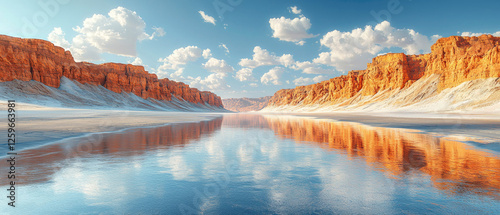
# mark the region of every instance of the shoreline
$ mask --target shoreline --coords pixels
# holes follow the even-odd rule
[[[358,123],[366,126],[406,130],[410,132],[424,133],[431,136],[464,143],[480,149],[485,149],[498,154],[500,153],[500,116],[496,115],[480,115],[480,117],[470,117],[475,115],[448,113],[411,113],[406,116],[399,116],[389,112],[381,113],[345,113],[274,113],[255,112],[264,115],[281,115],[288,116],[309,117],[322,120],[330,120],[340,122]]]
[[[66,142],[99,134],[126,132],[133,129],[159,127],[174,124],[199,122],[212,120],[230,114],[250,114],[303,117],[309,117],[320,120],[329,120],[343,122],[358,123],[366,126],[408,130],[408,132],[425,133],[435,137],[444,138],[468,144],[475,147],[492,151],[498,154],[500,150],[500,115],[447,113],[433,113],[371,112],[343,112],[319,113],[254,112],[225,113],[207,112],[165,112],[161,111],[86,109],[64,108],[57,108],[38,106],[34,107],[24,106],[18,113],[18,130],[20,142],[18,142],[16,152],[59,143]],[[4,152],[7,147],[3,147],[0,152]],[[0,130],[0,135],[6,132]]]
[[[222,113],[204,112],[172,112],[150,111],[112,110],[70,109],[62,109],[42,108],[40,109],[26,109],[18,111],[17,116],[16,135],[18,140],[15,152],[19,153],[25,150],[75,140],[101,134],[125,132],[135,129],[160,127],[180,123],[193,123],[212,120],[222,116]],[[0,149],[1,157],[6,156],[7,150],[7,144],[3,144],[4,146]],[[1,129],[0,135],[6,134],[6,129]]]

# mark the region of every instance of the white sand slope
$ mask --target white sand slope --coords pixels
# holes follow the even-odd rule
[[[17,80],[0,83],[0,109],[5,109],[6,105],[2,105],[8,100],[13,99],[20,104],[19,108],[30,109],[61,108],[94,109],[141,110],[172,111],[207,112],[225,112],[225,109],[203,104],[196,104],[175,98],[171,101],[161,101],[153,99],[144,99],[132,93],[115,93],[101,86],[80,83],[63,77],[59,88],[50,87],[36,81],[21,81]]]
[[[431,112],[474,113],[491,114],[500,115],[500,78],[480,79],[463,83],[457,87],[451,88],[438,92],[437,85],[439,81],[439,75],[433,75],[419,80],[409,87],[402,90],[393,90],[383,91],[371,96],[361,96],[360,93],[352,98],[337,104],[328,103],[309,105],[279,106],[269,106],[263,109],[262,112],[330,112],[337,111],[360,112],[423,112],[427,113]]]

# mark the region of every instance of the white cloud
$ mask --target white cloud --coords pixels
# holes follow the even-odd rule
[[[258,87],[258,84],[256,83],[250,83],[249,85],[252,87]]]
[[[299,10],[297,6],[291,6],[293,7],[289,7],[289,12],[294,13],[292,14],[297,14],[297,15],[301,14],[302,10],[300,8]]]
[[[240,81],[242,82],[245,81],[253,80],[254,78],[252,77],[253,73],[253,70],[249,68],[243,68],[236,72],[235,78]]]
[[[285,54],[279,57],[269,53],[266,49],[262,49],[261,47],[257,46],[255,46],[253,52],[254,52],[253,57],[252,59],[245,58],[240,60],[239,65],[243,67],[254,68],[262,66],[279,65],[290,66],[294,63],[293,56],[289,54]]]
[[[200,77],[195,78],[191,80],[190,85],[192,87],[199,88],[197,89],[204,90],[208,90],[212,91],[217,90],[224,90],[230,88],[230,86],[226,84],[225,80],[226,74],[224,73],[213,73],[203,79]]]
[[[95,14],[91,17],[85,19],[82,26],[78,26],[72,29],[79,34],[73,38],[71,44],[64,39],[64,34],[60,28],[55,28],[49,35],[49,41],[65,46],[70,50],[77,61],[88,60],[86,61],[99,60],[101,53],[108,53],[125,56],[136,57],[136,46],[138,41],[145,40],[151,40],[157,36],[163,36],[165,33],[162,28],[152,28],[156,31],[151,35],[147,34],[145,31],[146,24],[140,16],[135,12],[122,7],[118,7],[109,11],[108,16],[100,14]]]
[[[209,49],[205,49],[204,51],[203,49],[202,55],[204,59],[210,59],[208,58],[212,57],[211,50]]]
[[[320,64],[307,61],[301,62],[293,60],[293,55],[289,54],[284,54],[281,56],[277,56],[268,52],[267,50],[260,47],[256,46],[253,51],[254,53],[252,59],[245,58],[240,60],[239,65],[243,67],[250,68],[256,68],[262,66],[275,66],[280,65],[296,70],[302,70],[303,73],[310,74],[331,74],[335,71],[332,69],[326,69],[322,68]]]
[[[195,87],[204,90],[208,90],[212,91],[217,90],[225,90],[231,87],[225,82],[225,78],[227,77],[227,73],[230,73],[234,71],[234,68],[232,67],[224,60],[217,59],[212,57],[207,62],[203,64],[203,67],[213,73],[204,78],[199,77],[196,78],[188,77],[189,82],[191,87]]]
[[[216,73],[229,73],[234,71],[234,68],[229,65],[225,60],[220,60],[212,57],[204,64],[203,65],[204,68],[211,72]]]
[[[270,70],[261,77],[261,83],[265,84],[267,85],[271,83],[275,85],[281,85],[282,83],[280,79],[282,74],[284,73],[284,68],[280,67],[274,67],[274,68]]]
[[[54,45],[62,47],[65,49],[69,49],[71,45],[65,38],[65,34],[62,30],[61,28],[54,28],[52,32],[48,34],[48,40],[55,44]]]
[[[203,11],[198,11],[199,13],[202,17],[204,21],[205,22],[210,23],[214,25],[216,25],[216,22],[215,24],[216,20],[214,19],[215,18],[204,13],[206,12]]]
[[[278,18],[272,18],[269,20],[270,26],[273,31],[273,37],[279,39],[283,41],[294,42],[299,45],[303,45],[305,43],[304,39],[314,37],[314,35],[307,33],[311,26],[310,20],[303,16],[299,18],[289,19],[284,17]]]
[[[188,62],[192,62],[198,60],[202,55],[202,50],[196,46],[189,46],[185,47],[179,48],[175,50],[168,56],[164,58],[160,58],[158,61],[164,63],[158,67],[156,74],[161,78],[169,77],[176,80],[181,81],[184,79],[181,75],[183,72],[183,68]],[[207,49],[203,51],[206,54],[211,52]],[[176,71],[173,73],[168,73],[172,71]]]
[[[74,57],[75,61],[94,61],[101,60],[101,50],[89,44],[83,35],[78,35],[73,38],[71,46],[69,49]]]
[[[298,78],[293,81],[295,85],[299,86],[304,85],[306,85],[312,82],[312,80],[313,79],[309,78],[300,77]]]
[[[314,83],[315,82],[321,82],[329,79],[329,78],[325,76],[320,75],[313,78]]]
[[[317,83],[329,79],[325,76],[320,75],[313,78],[308,78],[300,77],[294,80],[293,83],[298,86],[307,85],[313,83]]]
[[[151,40],[155,38],[156,37],[161,37],[166,35],[166,33],[163,28],[159,27],[153,27],[153,30],[155,30],[153,33],[149,38]]]
[[[170,79],[183,82],[186,82],[186,77],[185,79],[183,75],[184,69],[185,68],[181,68],[177,70],[169,75]]]
[[[222,42],[219,46],[219,47],[224,49],[226,53],[227,54],[231,53],[230,52],[226,45],[223,43]]]
[[[335,71],[331,69],[326,69],[322,68],[316,63],[311,62],[309,61],[305,61],[301,62],[297,61],[291,67],[292,69],[297,70],[302,70],[302,73],[309,74],[331,74]]]
[[[166,57],[157,61],[165,63],[158,69],[161,69],[166,70],[164,69],[176,70],[183,66],[189,62],[191,61],[195,61],[202,56],[202,52],[201,49],[196,46],[189,46],[185,47],[179,48],[173,51],[173,53]]]
[[[320,53],[318,58],[314,59],[312,62],[332,66],[341,71],[356,69],[363,69],[369,61],[385,48],[398,47],[402,48],[407,54],[416,54],[429,52],[431,45],[441,36],[435,35],[430,38],[411,29],[396,29],[391,26],[389,22],[384,21],[373,27],[368,25],[363,29],[359,28],[355,29],[350,32],[342,32],[335,30],[327,33],[320,41],[321,45],[329,48],[331,52],[326,52]]]
[[[135,61],[129,62],[129,63],[133,65],[143,65],[143,62],[141,58],[137,57],[133,60]]]
[[[500,37],[500,31],[498,31],[494,33],[480,33],[466,32],[462,32],[461,36],[465,36],[470,37],[475,36],[477,37],[485,34],[489,34],[493,36]]]

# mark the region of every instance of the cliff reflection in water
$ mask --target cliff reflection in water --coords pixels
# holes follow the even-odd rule
[[[478,150],[464,143],[437,138],[424,134],[406,131],[402,129],[377,128],[354,123],[307,119],[295,117],[265,116],[269,127],[280,137],[293,139],[298,142],[306,142],[316,144],[325,149],[339,151],[345,153],[351,158],[360,157],[370,165],[381,171],[385,171],[396,177],[403,177],[407,174],[424,173],[430,176],[434,186],[439,189],[451,192],[456,194],[464,192],[473,192],[479,194],[489,195],[499,198],[500,184],[500,159],[498,155]]]
[[[20,184],[25,184],[38,183],[50,180],[53,174],[63,168],[67,159],[77,159],[80,157],[94,157],[99,160],[99,156],[113,157],[117,158],[116,162],[120,162],[120,158],[125,158],[143,155],[149,151],[153,150],[166,149],[170,147],[181,147],[192,142],[221,129],[222,118],[217,118],[210,121],[204,121],[196,123],[183,123],[151,128],[141,128],[115,133],[94,134],[87,137],[78,138],[71,141],[66,140],[59,144],[53,144],[33,149],[22,151],[19,156],[19,161],[23,174],[16,176]],[[1,180],[0,186],[7,185],[8,180]],[[8,168],[5,162],[1,162],[0,168]]]
[[[273,130],[278,137],[295,140],[297,142],[305,144],[313,144],[327,150],[334,150],[345,154],[349,157],[362,159],[375,169],[386,172],[393,178],[404,177],[408,174],[424,174],[430,176],[434,186],[439,189],[456,194],[468,192],[500,198],[500,157],[492,153],[475,149],[475,148],[464,143],[437,138],[426,134],[413,132],[409,130],[373,127],[355,123],[343,122],[337,122],[299,117],[267,115],[232,115],[224,117],[224,126],[269,128]]]
[[[232,138],[231,129],[253,129],[272,130],[275,136],[285,139],[290,139],[301,144],[308,144],[338,153],[347,155],[347,159],[356,159],[364,161],[375,170],[382,171],[389,177],[398,179],[410,176],[429,176],[434,187],[453,194],[466,193],[472,193],[491,196],[500,200],[500,159],[498,155],[490,152],[478,150],[466,144],[434,137],[401,129],[378,128],[346,122],[337,122],[299,117],[244,114],[227,114],[222,118],[196,123],[185,123],[153,128],[136,129],[124,132],[96,135],[23,151],[20,155],[20,167],[23,174],[19,175],[18,181],[22,184],[29,184],[50,181],[54,174],[65,167],[69,163],[75,163],[81,157],[96,159],[104,158],[108,162],[123,163],[125,159],[147,159],[147,153],[156,150],[168,150],[172,147],[183,147],[191,142],[196,140],[206,140],[205,136],[220,130],[226,131],[224,139]],[[228,139],[232,145],[241,144],[236,140]],[[2,180],[0,185],[6,185],[7,181]],[[7,169],[5,161],[0,166]],[[256,136],[263,132],[255,132]],[[244,139],[256,137],[240,137]],[[229,150],[222,147],[220,150]]]

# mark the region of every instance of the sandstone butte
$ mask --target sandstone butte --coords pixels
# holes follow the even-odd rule
[[[406,88],[421,78],[435,74],[439,74],[438,92],[448,88],[453,88],[465,82],[480,79],[500,77],[500,37],[494,37],[490,35],[483,35],[478,37],[464,37],[454,36],[439,39],[431,48],[431,53],[419,55],[406,55],[402,53],[393,53],[375,57],[365,70],[350,71],[348,74],[315,84],[277,91],[270,100],[268,106],[323,104],[340,104],[355,96],[371,96],[385,90],[394,90]]]
[[[33,80],[38,81],[48,86],[58,88],[60,85],[60,80],[62,76],[72,79],[84,84],[100,85],[116,93],[132,93],[145,99],[150,98],[160,100],[171,101],[173,97],[190,102],[198,104],[207,104],[218,107],[224,107],[221,98],[213,93],[206,91],[201,91],[181,82],[177,82],[167,79],[158,79],[156,74],[151,74],[146,71],[143,66],[137,66],[129,64],[109,63],[99,64],[99,65],[86,62],[75,62],[70,52],[47,41],[38,39],[23,39],[4,35],[0,35],[0,82],[11,81],[15,79],[25,81]]]

